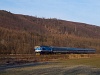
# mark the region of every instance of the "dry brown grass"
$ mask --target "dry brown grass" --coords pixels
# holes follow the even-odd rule
[[[25,54],[19,54],[13,55],[15,54],[11,55],[0,55],[0,64],[7,64],[5,63],[10,64],[19,64],[33,62],[47,61],[52,61],[60,59],[76,59],[89,58],[96,57],[100,57],[100,55],[98,54],[64,54],[50,55],[39,55]]]

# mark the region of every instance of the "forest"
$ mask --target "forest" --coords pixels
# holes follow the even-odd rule
[[[14,14],[8,11],[2,10],[0,10],[0,54],[34,54],[34,46],[40,45],[55,46],[71,47],[82,48],[92,48],[96,49],[96,53],[100,53],[100,27],[98,26],[82,23],[67,21],[54,18],[47,18],[49,19],[41,18],[36,17],[38,16],[33,16],[18,14]]]

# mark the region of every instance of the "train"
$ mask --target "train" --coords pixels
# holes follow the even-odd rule
[[[44,54],[58,54],[56,53],[65,54],[93,54],[97,51],[95,49],[85,48],[78,48],[66,47],[62,47],[48,46],[35,46],[34,51],[35,49],[35,53]]]

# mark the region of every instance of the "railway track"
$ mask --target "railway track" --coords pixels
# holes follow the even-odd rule
[[[18,54],[14,55],[16,54],[3,55],[4,54],[0,55],[0,64],[6,64],[6,63],[10,64],[8,63],[13,64],[18,63],[18,64],[22,63],[35,62],[48,61],[56,60],[61,59],[73,59],[86,58],[94,57],[99,56],[100,58],[100,55],[98,54],[61,54],[47,55],[40,55],[26,54]]]

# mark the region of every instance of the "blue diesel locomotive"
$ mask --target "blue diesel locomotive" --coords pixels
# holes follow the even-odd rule
[[[35,46],[35,48],[34,48],[36,53],[45,54],[51,53],[55,53],[68,54],[72,53],[75,54],[93,54],[97,51],[95,49],[91,49],[85,48],[86,49],[82,48],[76,48],[66,47],[62,47],[48,46]]]

